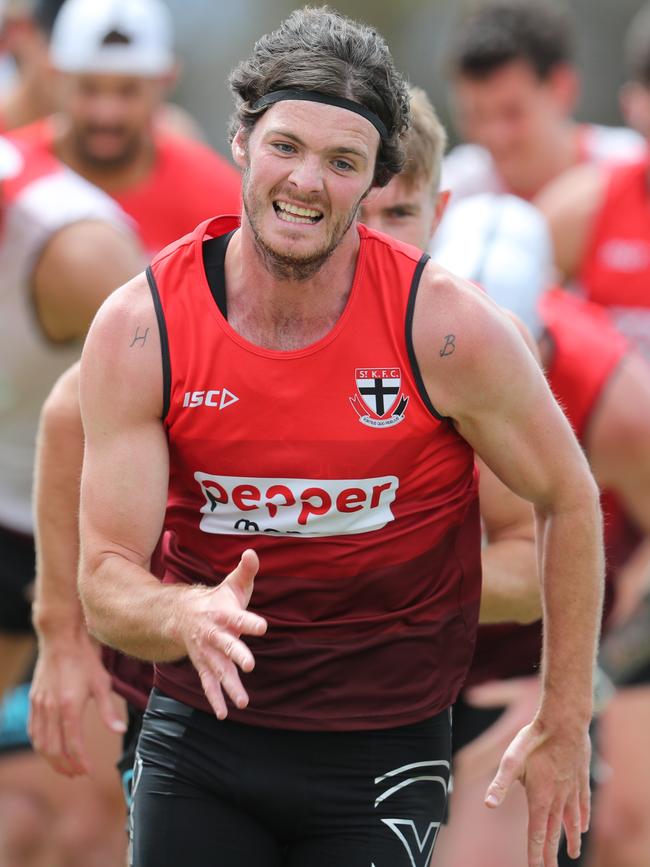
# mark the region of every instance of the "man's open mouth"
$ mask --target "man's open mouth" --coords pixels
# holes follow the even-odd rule
[[[276,213],[280,219],[287,222],[303,224],[314,224],[318,222],[322,219],[323,215],[320,211],[296,205],[281,200],[277,200],[272,203]]]

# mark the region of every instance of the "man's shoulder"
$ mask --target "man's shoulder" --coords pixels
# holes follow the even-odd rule
[[[361,223],[358,225],[360,237],[369,250],[371,256],[391,256],[405,259],[417,264],[422,259],[424,255],[422,250],[415,246],[398,240],[389,235],[370,228]]]
[[[90,330],[110,337],[115,331],[122,333],[125,323],[149,322],[155,315],[152,296],[147,277],[145,272],[140,272],[110,294],[101,305]]]
[[[450,415],[467,399],[487,399],[494,384],[489,381],[492,374],[500,376],[508,361],[517,362],[521,355],[522,340],[513,323],[497,305],[477,286],[453,274],[434,262],[429,260],[423,272],[412,324],[413,343],[425,380],[432,391],[430,395],[435,406]]]

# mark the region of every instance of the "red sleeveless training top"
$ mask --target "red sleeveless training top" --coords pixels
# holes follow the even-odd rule
[[[480,590],[480,525],[472,450],[447,421],[437,417],[425,394],[410,345],[410,320],[426,255],[359,226],[360,249],[348,303],[334,328],[318,342],[295,352],[270,351],[251,344],[233,330],[220,311],[206,279],[202,258],[203,241],[235,230],[237,219],[223,217],[207,222],[156,257],[148,273],[161,328],[168,405],[164,420],[169,439],[170,479],[165,527],[174,538],[164,557],[165,581],[217,583],[235,566],[244,548],[254,547],[261,561],[250,606],[269,620],[267,635],[247,641],[256,658],[255,671],[242,677],[251,699],[245,711],[230,707],[231,718],[251,724],[295,729],[334,730],[390,727],[414,722],[439,712],[453,702],[463,682],[473,651]],[[155,684],[166,693],[197,708],[210,711],[195,670],[188,661],[156,666]]]
[[[608,308],[617,326],[642,352],[646,358],[650,358],[650,188],[649,184],[650,158],[636,163],[610,167],[604,199],[594,222],[578,276],[579,284],[587,299]]]
[[[540,303],[541,318],[554,344],[554,354],[546,374],[551,388],[572,426],[580,442],[584,447],[589,423],[601,395],[630,348],[628,341],[617,332],[602,309],[560,289],[554,289],[544,295]],[[539,669],[542,643],[541,623],[525,625],[510,623],[479,627],[474,660],[467,681],[468,686],[494,679],[532,674]],[[610,611],[616,571],[631,553],[638,539],[626,524],[617,501],[610,493],[602,497],[607,567],[605,613]]]

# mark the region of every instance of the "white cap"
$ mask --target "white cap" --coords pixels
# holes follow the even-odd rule
[[[553,275],[553,252],[547,225],[541,213],[526,201],[510,195],[483,194],[465,198],[450,207],[434,237],[431,252],[433,259],[451,272],[480,284],[495,302],[516,314],[528,327],[536,339],[542,335],[543,325],[537,309],[540,297],[550,285]]]
[[[170,12],[161,0],[66,0],[56,18],[50,44],[50,57],[55,68],[65,72],[78,73],[121,74],[154,77],[168,73],[174,66],[173,37],[173,26]]]
[[[23,164],[23,160],[19,151],[6,139],[0,136],[0,180],[6,179],[14,176],[18,174],[22,168]]]

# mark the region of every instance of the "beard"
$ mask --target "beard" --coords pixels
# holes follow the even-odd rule
[[[139,132],[130,132],[121,128],[115,128],[115,132],[119,134],[120,138],[116,143],[113,152],[106,155],[96,152],[93,146],[93,138],[95,133],[103,132],[100,128],[92,126],[75,129],[73,137],[74,148],[80,161],[93,170],[109,172],[127,167],[136,157],[141,147],[141,138]]]
[[[251,228],[256,248],[268,271],[277,279],[282,281],[299,282],[308,280],[320,269],[333,253],[352,224],[357,215],[360,205],[368,191],[364,194],[349,212],[340,216],[332,225],[328,237],[322,246],[302,255],[292,252],[290,248],[279,250],[270,245],[264,238],[260,226],[262,213],[267,204],[256,197],[250,175],[250,166],[243,173],[242,188],[244,210]],[[320,202],[313,200],[300,202],[304,207],[322,210]],[[270,197],[271,201],[280,197],[280,193],[274,196],[272,191]]]

